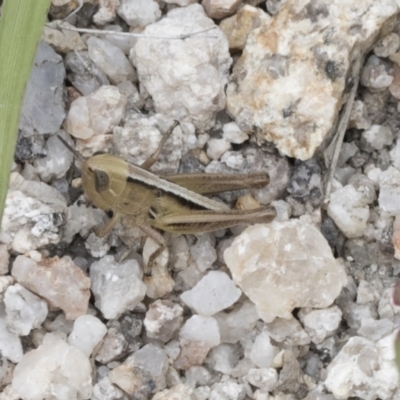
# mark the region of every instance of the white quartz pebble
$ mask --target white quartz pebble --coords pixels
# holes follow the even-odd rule
[[[14,363],[19,363],[23,355],[23,351],[22,346],[20,339],[16,334],[9,331],[7,327],[6,320],[6,316],[4,306],[0,303],[0,353],[7,359]]]
[[[182,327],[180,331],[180,337],[187,340],[205,342],[210,348],[220,345],[220,335],[218,325],[215,319],[211,317],[202,316],[194,315],[188,319]]]
[[[225,138],[219,139],[213,138],[208,141],[207,155],[210,159],[215,160],[219,160],[223,154],[230,150],[230,144]]]
[[[328,215],[334,220],[336,224],[348,239],[361,236],[366,228],[367,223],[370,213],[369,208],[367,204],[368,202],[364,195],[360,192],[351,184],[337,190],[330,195],[330,202],[328,206]]]
[[[84,315],[79,317],[75,321],[74,326],[72,331],[68,338],[68,343],[73,346],[79,349],[89,358],[93,350],[99,343],[103,338],[107,332],[106,326],[97,318],[91,315]]]
[[[72,102],[66,121],[66,130],[73,136],[79,139],[83,139],[87,140],[96,135],[103,135],[112,132],[113,128],[119,124],[123,116],[127,100],[119,91],[115,86],[101,86],[98,90],[87,96],[79,97]]]
[[[279,349],[272,344],[269,336],[267,332],[263,331],[256,338],[250,353],[250,358],[252,362],[260,368],[271,368],[274,357],[279,353]]]
[[[247,140],[248,140],[249,136],[239,128],[235,122],[231,122],[226,124],[223,126],[223,138],[229,142],[232,143],[236,144],[240,144]]]
[[[194,393],[194,389],[182,384],[177,385],[172,387],[173,388],[166,389],[155,394],[152,400],[198,400],[198,397]]]
[[[133,309],[144,298],[146,291],[146,286],[142,280],[142,272],[136,260],[128,260],[120,264],[115,261],[113,256],[109,255],[93,263],[90,270],[91,284],[91,289],[95,297],[95,305],[102,313],[105,319],[113,319],[117,318],[124,312]]]
[[[35,169],[42,181],[47,182],[51,180],[62,178],[69,169],[73,161],[74,155],[58,138],[55,134],[47,140],[47,150],[48,152],[46,157],[35,160],[34,165]],[[73,146],[73,142],[69,135],[62,131],[58,133],[70,146]]]
[[[10,331],[20,336],[25,336],[29,334],[32,329],[40,327],[43,322],[46,318],[48,313],[48,307],[46,301],[45,301],[32,293],[19,284],[17,284],[8,287],[5,293],[4,302],[6,307],[7,321],[7,326]]]
[[[313,342],[317,344],[324,342],[325,338],[333,334],[339,328],[341,321],[342,317],[342,313],[339,307],[333,306],[328,308],[320,310],[304,308],[300,310],[299,317],[304,326],[305,330],[308,334]]]
[[[161,12],[157,1],[151,0],[121,0],[120,6],[118,8],[117,12],[120,17],[125,20],[128,25],[135,28],[139,27],[143,27],[154,22],[161,17]]]
[[[400,213],[400,204],[399,200],[400,196],[400,171],[396,168],[389,166],[389,168],[384,171],[378,170],[379,176],[378,180],[380,189],[378,198],[379,206],[382,210],[392,216],[395,216]]]
[[[241,291],[233,282],[226,273],[219,271],[211,271],[206,275],[197,283],[195,287],[188,291],[182,293],[181,298],[188,306],[195,310],[198,314],[206,316],[211,316],[235,303],[239,298],[241,294]]]
[[[362,138],[375,150],[382,150],[384,146],[388,146],[392,144],[394,136],[392,131],[389,127],[380,125],[372,125],[369,129],[365,130],[362,134]]]

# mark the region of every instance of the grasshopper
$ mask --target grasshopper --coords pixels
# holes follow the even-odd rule
[[[272,206],[264,207],[251,210],[232,210],[227,205],[204,196],[220,192],[248,188],[261,188],[269,183],[269,176],[267,172],[247,174],[218,174],[196,173],[159,176],[148,170],[157,160],[165,143],[178,123],[176,120],[163,137],[156,151],[140,166],[128,162],[119,157],[107,154],[95,155],[84,161],[82,169],[82,187],[88,199],[97,207],[107,212],[112,212],[112,217],[106,225],[95,229],[96,236],[103,237],[109,234],[122,217],[127,217],[147,235],[159,245],[158,249],[151,255],[145,270],[146,275],[150,273],[152,264],[167,246],[164,238],[157,230],[181,234],[192,234],[213,231],[244,223],[269,222],[277,215]],[[72,152],[77,153],[63,139],[58,137]]]

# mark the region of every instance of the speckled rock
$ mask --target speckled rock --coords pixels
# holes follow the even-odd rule
[[[164,342],[171,340],[177,330],[181,327],[183,320],[182,313],[183,315],[183,309],[180,305],[168,300],[157,300],[149,306],[149,309],[143,322],[148,336],[152,338],[158,339]]]
[[[49,244],[55,244],[60,241],[61,233],[61,228],[66,210],[66,200],[57,190],[41,182],[25,180],[18,172],[11,173],[9,190],[7,195],[1,228],[0,241],[7,244],[8,247],[19,253],[23,253],[40,248]]]
[[[80,51],[86,49],[86,45],[78,32],[74,32],[70,30],[64,29],[59,29],[58,20],[53,22],[49,22],[43,27],[42,40],[53,47],[57,52],[62,54],[66,54],[71,51]],[[71,27],[72,26],[65,21],[64,20],[63,25],[67,27]]]
[[[224,32],[228,39],[230,49],[243,50],[248,36],[252,30],[261,26],[266,26],[271,22],[271,17],[261,9],[252,6],[246,3],[236,14],[231,17],[223,19],[218,27]]]
[[[347,74],[353,60],[358,53],[358,48],[365,49],[370,46],[384,24],[398,12],[398,6],[394,0],[337,2],[319,1],[318,8],[312,0],[288,0],[270,25],[256,29],[249,36],[242,56],[235,65],[227,90],[227,108],[242,130],[249,133],[256,131],[258,142],[271,141],[286,155],[304,160],[310,158],[329,132],[342,104],[342,97],[345,86]],[[355,32],[353,28],[355,23],[366,28]]]

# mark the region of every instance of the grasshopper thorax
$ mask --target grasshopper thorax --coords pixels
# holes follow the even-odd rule
[[[118,157],[106,154],[91,156],[84,164],[82,170],[82,186],[85,193],[89,200],[96,206],[106,211],[112,210],[115,206],[119,198],[125,189],[127,184],[128,174],[128,165],[126,161]]]

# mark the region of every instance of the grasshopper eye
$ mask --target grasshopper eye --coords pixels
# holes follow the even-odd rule
[[[100,170],[96,170],[92,172],[94,172],[94,176],[95,190],[99,193],[106,191],[109,187],[110,180],[106,172]]]

